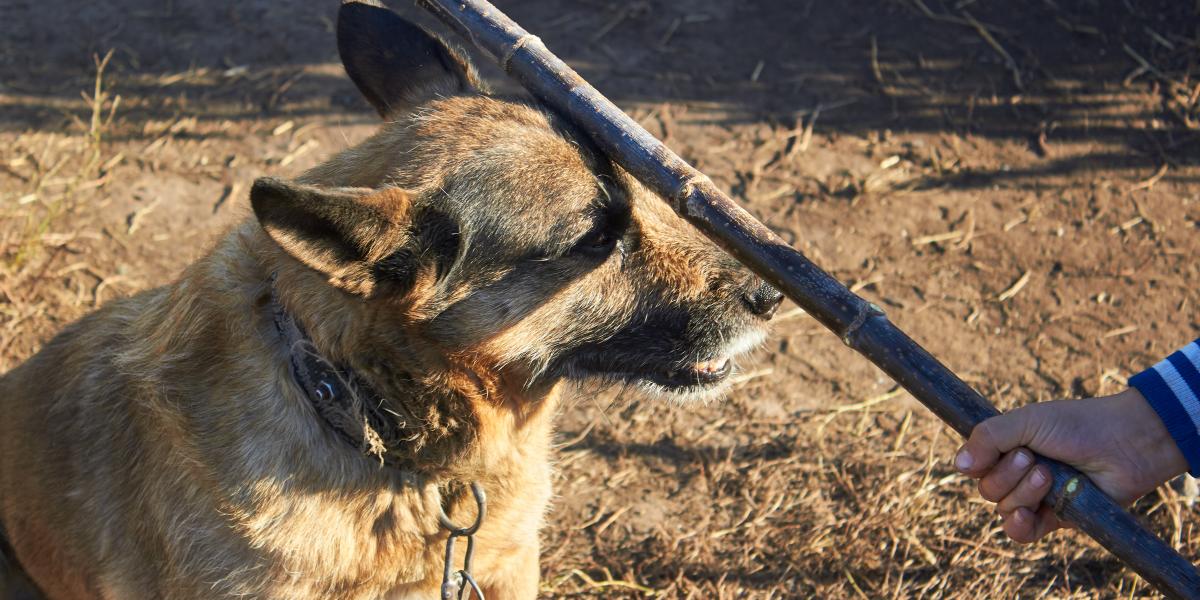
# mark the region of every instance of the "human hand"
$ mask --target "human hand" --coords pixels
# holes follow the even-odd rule
[[[1187,469],[1187,462],[1157,414],[1137,390],[1132,388],[1114,396],[1073,400],[1063,400],[1027,405],[980,423],[956,455],[955,465],[961,472],[979,480],[979,494],[996,505],[1004,521],[1003,528],[1010,538],[1021,543],[1031,543],[1059,528],[1071,526],[1057,518],[1051,507],[1041,505],[1050,488],[1051,480],[1049,468],[1034,463],[1032,452],[1067,463],[1085,474],[1102,490],[1124,507]]]

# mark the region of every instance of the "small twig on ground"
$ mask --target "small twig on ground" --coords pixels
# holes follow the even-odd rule
[[[664,34],[660,39],[658,43],[659,50],[664,50],[668,48],[669,42],[681,25],[683,21],[682,17],[677,17],[672,22]]]
[[[133,235],[140,228],[142,220],[145,216],[156,208],[161,203],[162,197],[156,197],[155,199],[131,213],[128,218],[128,222],[127,235]]]
[[[1150,189],[1168,173],[1168,164],[1164,162],[1152,176],[1137,183],[1125,191],[1128,193],[1145,189]]]
[[[613,579],[610,573],[606,573],[606,580],[596,580],[583,571],[578,569],[573,569],[570,574],[577,577],[581,580],[589,587],[597,589],[612,588],[622,588],[635,590],[653,597],[661,594],[661,591],[633,582]]]
[[[623,22],[629,15],[631,6],[627,4],[621,8],[615,16],[592,35],[588,40],[593,44],[598,42],[606,35]]]
[[[730,385],[739,385],[752,380],[768,376],[774,373],[774,369],[769,367],[760,369],[736,375],[729,380]]]
[[[555,445],[556,450],[560,451],[569,448],[585,439],[595,426],[595,421],[593,420],[588,423],[579,434],[567,440],[560,442]]]
[[[102,294],[104,290],[118,283],[124,283],[132,285],[136,287],[137,282],[130,276],[117,274],[107,277],[101,280],[93,292],[93,307],[99,307],[102,302]]]
[[[883,274],[877,273],[876,274],[856,282],[850,286],[850,290],[855,293],[863,289],[872,285],[876,285],[883,282],[885,278]]]
[[[775,321],[776,323],[798,317],[807,315],[808,314],[803,308],[795,307],[775,317]]]
[[[935,21],[950,23],[970,27],[982,26],[988,31],[992,33],[1007,33],[1004,29],[996,26],[977,22],[973,24],[969,21],[963,18],[935,13],[921,0],[910,0],[911,3],[923,14],[928,18]]]
[[[822,106],[819,102],[814,109],[812,115],[807,121],[799,141],[795,147],[795,151],[802,153],[807,150],[811,142],[816,121],[819,118]]]
[[[1003,302],[1009,300],[1022,290],[1026,286],[1030,279],[1032,274],[1032,270],[1027,270],[1007,289],[999,294],[996,299],[999,302]]]
[[[754,83],[758,82],[760,76],[765,65],[765,60],[759,60],[752,72],[750,76],[750,81]]]
[[[1018,90],[1024,90],[1024,85],[1018,64],[1008,51],[1002,47],[988,29],[967,11],[963,9],[962,13],[967,22],[976,30],[981,37],[1003,60],[1006,66],[1012,74],[1014,83]]]
[[[1142,69],[1151,73],[1170,86],[1172,90],[1179,89],[1187,89],[1182,84],[1170,77],[1147,60],[1126,43],[1122,43],[1123,50],[1140,65]]]
[[[273,111],[284,95],[301,79],[307,74],[302,70],[295,73],[279,85],[274,91],[268,99],[264,108],[268,111]]]
[[[1103,339],[1107,339],[1115,337],[1120,337],[1136,331],[1140,328],[1136,325],[1131,325],[1129,326],[1122,327],[1105,332],[1101,337]]]
[[[593,532],[597,535],[601,534],[614,523],[623,515],[631,509],[632,505],[627,505],[618,509],[594,526]]]
[[[943,233],[930,235],[914,238],[911,242],[913,246],[919,246],[949,241],[955,241],[961,239],[966,234],[962,231],[956,230]]]
[[[881,90],[884,95],[890,97],[893,93],[889,85],[885,82],[878,59],[878,45],[876,35],[870,36],[870,64],[874,78],[879,85]]]

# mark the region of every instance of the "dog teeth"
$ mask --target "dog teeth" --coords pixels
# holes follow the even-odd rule
[[[716,359],[695,363],[692,370],[703,373],[715,373],[724,370],[729,360],[727,357],[721,357]]]

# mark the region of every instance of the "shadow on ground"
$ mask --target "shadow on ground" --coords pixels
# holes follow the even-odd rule
[[[1011,141],[1047,158],[1034,168],[960,174],[930,183],[960,187],[988,186],[999,180],[1028,180],[1091,168],[1152,170],[1164,164],[1197,164],[1196,36],[1191,6],[1171,1],[1078,0],[1073,2],[947,3],[904,0],[833,3],[760,0],[732,3],[713,0],[616,2],[592,0],[570,4],[518,1],[498,3],[626,108],[685,102],[687,107],[661,119],[697,123],[773,122],[786,129],[802,127],[820,106],[817,127],[824,133],[862,135],[885,128],[934,135],[947,132]],[[120,138],[157,135],[155,124],[187,116],[203,121],[234,121],[274,114],[301,117],[353,110],[371,118],[337,65],[333,30],[337,2],[317,4],[300,0],[236,2],[121,0],[104,3],[16,0],[0,8],[1,129],[16,130],[65,127],[85,112],[78,93],[89,86],[93,55],[115,50],[111,82],[122,96]],[[1055,157],[1056,144],[1094,142],[1096,151]],[[407,15],[425,16],[404,0],[391,3]]]

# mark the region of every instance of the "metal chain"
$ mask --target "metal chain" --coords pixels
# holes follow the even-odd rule
[[[446,548],[443,578],[441,588],[441,600],[463,600],[465,591],[471,589],[479,600],[485,600],[484,595],[471,572],[471,568],[475,545],[474,535],[480,527],[486,515],[486,496],[482,487],[476,482],[471,482],[470,487],[477,505],[477,516],[475,522],[469,527],[459,527],[450,520],[443,506],[439,506],[439,524],[449,531]],[[455,573],[453,566],[455,543],[457,537],[466,537],[467,545],[462,568]]]

